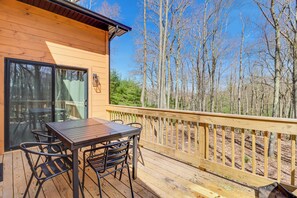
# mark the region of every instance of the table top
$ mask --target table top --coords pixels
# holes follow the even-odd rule
[[[80,148],[101,142],[115,140],[123,137],[127,137],[140,134],[140,128],[133,127],[112,122],[97,118],[89,118],[82,120],[76,120],[61,122],[55,122],[47,123],[46,125],[49,131],[57,135],[60,140],[69,148],[72,150],[75,149]]]

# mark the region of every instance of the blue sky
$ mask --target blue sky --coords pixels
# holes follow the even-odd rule
[[[119,0],[108,0],[109,4],[117,3],[120,7],[120,17],[117,21],[129,26],[132,27],[132,32],[129,32],[124,35],[120,37],[117,37],[111,41],[111,68],[116,70],[123,78],[133,78],[131,73],[137,66],[135,60],[135,41],[134,39],[137,35],[136,27],[137,19],[142,13],[142,5],[141,7],[142,0],[131,0],[127,1]],[[257,31],[256,27],[257,26],[253,24],[262,16],[257,7],[252,0],[245,0],[239,1],[235,0],[235,4],[232,9],[229,16],[229,23],[227,31],[228,33],[228,37],[235,40],[240,38],[241,30],[241,24],[240,13],[241,13],[246,24],[246,42],[253,40]],[[204,1],[200,0],[197,3]]]
[[[128,74],[136,67],[134,54],[135,50],[135,44],[134,37],[136,36],[135,27],[137,17],[142,13],[141,8],[137,0],[122,1],[118,0],[118,1],[113,0],[108,2],[115,2],[119,4],[120,8],[120,18],[118,21],[132,28],[132,31],[127,33],[120,37],[117,37],[111,41],[111,69],[115,69],[123,78],[128,78],[132,76]]]

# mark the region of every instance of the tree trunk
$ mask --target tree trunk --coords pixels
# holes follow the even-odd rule
[[[146,87],[147,69],[147,39],[146,22],[146,6],[147,0],[144,0],[143,15],[143,20],[144,34],[143,51],[143,80],[141,96],[141,102],[143,108],[145,105],[146,91]]]
[[[275,11],[275,0],[271,0],[271,5],[270,10],[272,18],[274,22],[275,27],[275,55],[274,62],[275,68],[274,85],[273,104],[272,117],[278,117],[279,102],[280,84],[280,72],[281,62],[280,57],[281,59],[280,52],[281,45],[280,40],[280,29],[279,20],[276,16]],[[274,148],[276,139],[276,133],[274,132],[270,134],[269,149],[269,156],[273,156],[274,152]]]
[[[161,108],[162,106],[162,72],[162,56],[163,50],[162,50],[163,32],[163,13],[163,1],[161,0],[159,2],[159,52],[158,69],[158,108]]]
[[[242,91],[243,77],[243,70],[242,65],[243,59],[242,61],[243,57],[243,53],[244,37],[244,23],[242,19],[242,26],[241,37],[240,52],[239,69],[239,74],[238,91],[238,111],[237,111],[239,115],[240,115],[242,111],[241,102]]]

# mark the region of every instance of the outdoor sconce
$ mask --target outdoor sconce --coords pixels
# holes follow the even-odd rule
[[[95,90],[97,93],[101,93],[101,86],[100,82],[99,77],[95,72],[93,75],[93,86]]]

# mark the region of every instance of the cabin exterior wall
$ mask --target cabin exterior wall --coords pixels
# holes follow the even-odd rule
[[[0,0],[0,96],[0,154],[4,153],[4,120],[5,90],[4,86],[5,72],[5,58],[11,58],[48,63],[58,65],[80,68],[84,68],[88,70],[88,117],[106,117],[106,107],[109,103],[109,47],[108,32],[84,24],[41,9],[13,0]],[[95,73],[100,77],[101,93],[96,92],[92,85],[93,75]]]

